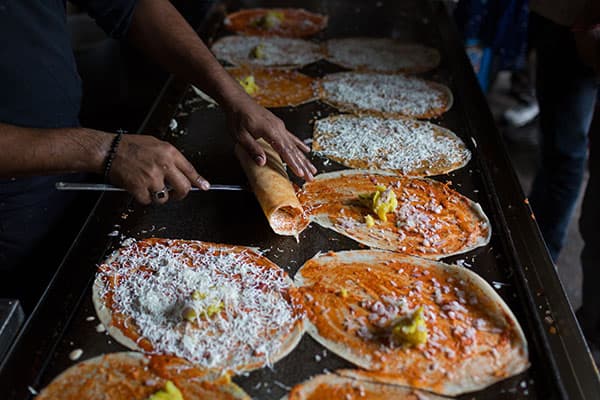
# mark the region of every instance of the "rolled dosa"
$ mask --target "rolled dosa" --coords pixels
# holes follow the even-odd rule
[[[303,209],[296,195],[293,185],[289,179],[282,161],[276,151],[263,139],[256,140],[264,149],[267,160],[265,166],[259,166],[238,143],[235,147],[235,153],[249,181],[251,187],[273,231],[280,235],[297,236],[309,224],[309,220],[305,217]]]

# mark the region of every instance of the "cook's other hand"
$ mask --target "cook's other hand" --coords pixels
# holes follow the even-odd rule
[[[227,112],[229,126],[235,139],[244,147],[260,166],[266,162],[265,154],[256,142],[257,138],[264,138],[281,156],[295,174],[309,181],[317,171],[304,154],[309,151],[308,147],[286,129],[282,121],[269,111],[257,104],[218,62],[196,33],[168,0],[139,0],[136,5],[127,37],[130,42],[139,47],[168,70],[187,80],[216,100]]]
[[[227,116],[229,128],[234,137],[252,157],[258,165],[266,165],[266,156],[262,147],[257,143],[256,139],[262,138],[270,144],[279,154],[284,161],[297,176],[311,181],[317,170],[304,154],[310,151],[309,147],[293,134],[287,130],[282,120],[250,98],[240,97],[233,108],[228,110]]]
[[[162,204],[171,199],[179,200],[184,198],[193,186],[206,190],[210,187],[209,182],[199,174],[188,160],[173,145],[151,136],[143,135],[124,135],[117,147],[110,171],[109,178],[112,183],[125,189],[134,196],[137,201],[143,204],[158,203]]]
[[[192,186],[207,190],[210,185],[178,150],[170,144],[151,136],[123,134],[119,143],[116,134],[79,127],[72,128],[44,129],[17,126],[0,122],[0,148],[6,150],[0,158],[0,179],[25,176],[46,175],[55,175],[78,172],[91,173],[103,176],[109,171],[108,178],[110,182],[122,187],[132,194],[138,202],[145,204],[153,202],[164,203],[170,198],[180,199],[186,196]],[[167,186],[172,189],[159,195]]]

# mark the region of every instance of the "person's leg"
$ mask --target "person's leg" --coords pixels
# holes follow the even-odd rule
[[[510,90],[509,94],[518,104],[506,110],[503,114],[503,120],[513,127],[522,127],[534,121],[539,116],[539,106],[535,96],[534,83],[534,73],[532,73],[535,65],[534,56],[527,56],[527,64],[522,68],[512,71],[511,75]]]
[[[597,90],[597,85],[591,70],[583,65],[579,59],[572,34],[569,29],[556,24],[536,15],[536,40],[538,56],[537,77],[537,94],[540,107],[541,149],[541,166],[535,179],[530,197],[530,201],[537,221],[553,260],[557,259],[565,238],[567,228],[572,215],[582,182],[587,154],[587,136],[593,113]]]
[[[582,301],[582,307],[577,314],[581,326],[588,341],[600,346],[600,290],[597,285],[600,281],[600,227],[600,113],[597,109],[595,121],[590,132],[591,140],[589,170],[590,174],[584,198],[581,216],[579,222],[581,235],[584,241],[584,246],[581,256],[581,261],[583,272]]]

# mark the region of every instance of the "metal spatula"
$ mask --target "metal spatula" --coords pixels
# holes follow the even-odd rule
[[[101,191],[122,192],[126,189],[107,184],[84,183],[57,182],[55,186],[57,190],[80,191]],[[247,189],[242,186],[238,185],[211,184],[210,189],[208,190],[231,191],[242,191]],[[200,189],[192,186],[191,191],[203,191]],[[168,187],[168,191],[172,189]]]

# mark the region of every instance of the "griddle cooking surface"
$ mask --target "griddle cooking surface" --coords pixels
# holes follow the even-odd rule
[[[491,162],[508,163],[486,105],[474,104],[472,97],[482,99],[455,31],[440,4],[414,0],[402,2],[329,1],[301,3],[305,9],[329,15],[329,27],[313,40],[347,36],[383,36],[419,42],[439,49],[442,55],[441,67],[423,76],[450,86],[456,98],[452,109],[441,118],[433,121],[455,132],[473,152],[473,159],[467,166],[451,174],[435,177],[441,181],[451,181],[455,190],[480,203],[492,222],[493,235],[490,244],[469,253],[444,260],[451,262],[460,260],[492,284],[517,316],[529,341],[532,367],[521,375],[502,381],[485,390],[460,397],[466,399],[561,398],[561,390],[571,390],[571,383],[581,379],[584,393],[598,387],[592,378],[573,373],[560,357],[578,354],[582,364],[588,362],[581,338],[575,338],[568,349],[555,345],[547,332],[553,327],[541,324],[540,315],[551,301],[563,314],[567,324],[573,323],[566,299],[560,290],[549,293],[536,292],[539,282],[527,281],[528,271],[519,261],[516,251],[526,244],[535,249],[541,246],[539,236],[532,235],[527,243],[511,241],[508,218],[535,232],[535,226],[529,218],[522,194],[507,163],[502,165],[508,170],[498,174]],[[202,240],[257,247],[265,251],[266,256],[293,275],[304,262],[320,251],[358,249],[356,242],[313,224],[300,235],[300,240],[274,235],[251,192],[210,192],[190,194],[185,200],[158,207],[132,206],[123,195],[108,194],[104,195],[64,263],[48,293],[0,375],[0,385],[10,382],[16,399],[26,396],[28,386],[41,389],[55,376],[74,363],[68,356],[73,349],[83,349],[83,360],[104,353],[127,350],[105,334],[96,331],[97,320],[91,301],[91,286],[96,266],[120,240],[107,235],[115,230],[121,236],[137,238],[158,237]],[[190,90],[177,83],[170,82],[145,127],[145,131],[167,131],[166,138],[180,148],[202,174],[213,183],[244,184],[244,175],[234,157],[222,110],[197,99]],[[279,399],[293,386],[319,373],[354,366],[329,352],[306,335],[296,349],[288,356],[270,368],[264,368],[233,379],[255,399]],[[304,140],[312,136],[312,121],[338,112],[322,103],[314,102],[297,107],[273,110],[286,122],[287,128]],[[342,70],[322,60],[301,70],[312,77]],[[344,168],[325,159],[312,156],[320,173]],[[513,214],[506,216],[505,198],[518,200]],[[166,128],[174,116],[180,127],[173,133]],[[540,263],[551,274],[557,274],[542,256]],[[550,347],[558,356],[548,359]],[[478,126],[492,127],[486,131],[477,130]],[[278,1],[260,5],[283,5]],[[501,188],[493,185],[500,178]],[[217,35],[228,34],[220,29]]]

